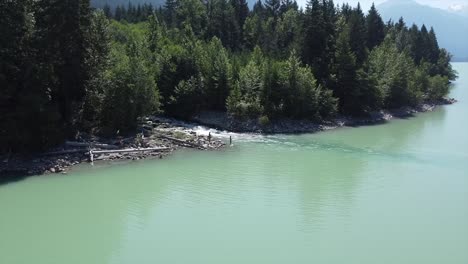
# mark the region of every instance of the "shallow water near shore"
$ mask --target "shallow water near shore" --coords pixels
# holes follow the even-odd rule
[[[167,158],[118,164],[98,163],[94,166],[82,165],[67,175],[46,175],[0,186],[0,263],[33,263],[42,264],[65,263],[109,264],[140,263],[340,263],[364,264],[369,263],[436,263],[467,264],[468,257],[468,63],[453,63],[460,76],[450,94],[460,102],[406,119],[395,119],[383,125],[339,129],[314,134],[261,136],[257,135],[220,134],[226,138],[233,135],[234,145],[224,150],[203,152],[190,150],[180,151]]]

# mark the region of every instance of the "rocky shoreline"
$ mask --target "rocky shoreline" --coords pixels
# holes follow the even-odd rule
[[[312,133],[334,129],[347,126],[351,127],[384,123],[392,119],[410,117],[417,113],[432,111],[438,106],[456,103],[456,99],[447,99],[436,102],[428,102],[416,107],[407,107],[370,113],[368,117],[347,117],[341,116],[334,119],[318,123],[307,120],[298,120],[286,119],[276,120],[266,125],[260,125],[257,119],[245,120],[241,121],[230,118],[226,113],[214,112],[203,112],[193,118],[193,124],[169,118],[159,117],[147,117],[140,123],[137,134],[126,138],[118,137],[107,139],[83,135],[78,141],[67,142],[61,146],[44,153],[39,153],[27,156],[0,156],[0,183],[12,181],[35,175],[58,173],[66,174],[71,167],[85,162],[98,161],[127,160],[137,160],[149,158],[157,158],[161,159],[180,148],[192,148],[202,150],[217,150],[225,147],[227,143],[196,130],[202,125],[231,132],[273,134]],[[89,151],[93,151],[92,159]]]
[[[62,145],[46,152],[27,155],[0,156],[0,183],[18,180],[28,176],[46,174],[59,173],[66,174],[72,166],[83,163],[118,160],[137,160],[149,158],[156,158],[161,159],[178,149],[185,148],[192,148],[202,150],[215,150],[223,148],[226,144],[222,141],[213,137],[195,131],[197,124],[183,122],[168,118],[158,117],[148,117],[141,122],[137,130],[140,132],[128,137],[103,138],[85,135],[81,135],[79,139],[75,141],[68,141]],[[89,155],[91,150],[94,155]]]
[[[215,112],[203,112],[194,117],[193,121],[201,124],[207,126],[222,130],[241,133],[285,134],[302,133],[313,133],[337,128],[347,126],[351,127],[384,123],[395,118],[403,118],[410,117],[417,113],[433,111],[437,106],[453,104],[457,101],[451,98],[447,98],[436,102],[427,102],[416,107],[404,107],[396,109],[384,110],[373,112],[365,117],[357,117],[339,116],[333,119],[320,122],[315,122],[308,120],[304,120],[282,119],[273,121],[265,125],[261,125],[257,119],[237,120],[230,117],[225,113]]]

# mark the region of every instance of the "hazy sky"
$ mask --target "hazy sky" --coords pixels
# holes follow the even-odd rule
[[[455,9],[468,6],[468,0],[414,0],[421,4],[427,5],[443,9]],[[346,2],[352,6],[356,6],[359,1],[363,9],[367,11],[370,7],[373,2],[377,5],[386,1],[387,0],[334,0],[335,4],[337,3],[341,5],[341,3]],[[306,0],[297,0],[300,6],[305,6]]]

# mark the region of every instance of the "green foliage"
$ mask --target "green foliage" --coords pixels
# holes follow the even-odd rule
[[[428,84],[427,98],[430,100],[438,100],[446,96],[449,92],[449,82],[448,77],[439,75],[429,77]]]
[[[118,21],[126,21],[131,23],[135,23],[143,21],[147,19],[155,10],[151,4],[142,4],[144,5],[139,4],[135,6],[130,1],[127,6],[123,5],[117,5],[114,10],[113,14],[110,6],[106,4],[103,8],[104,12],[108,18],[112,18]]]
[[[289,117],[296,118],[315,119],[315,120],[332,116],[336,113],[336,99],[332,98],[330,91],[321,87],[313,75],[310,68],[301,66],[299,59],[295,54],[295,52],[292,52],[284,68],[285,76],[284,85],[288,95],[285,104],[285,114]]]
[[[300,12],[293,8],[289,8],[279,19],[277,28],[276,28],[278,36],[278,48],[281,52],[281,57],[289,55],[293,50],[300,50],[300,41],[299,41],[301,34],[301,16]]]
[[[133,130],[136,126],[138,117],[159,112],[160,107],[158,90],[153,77],[143,62],[141,55],[140,47],[136,42],[128,47],[126,54],[118,53],[114,51],[114,60],[110,72],[110,77],[109,84],[104,93],[103,107],[101,121],[105,134],[112,134],[118,131],[125,133]]]
[[[270,124],[270,120],[269,120],[268,116],[264,115],[262,117],[261,115],[258,119],[258,124],[262,125],[260,126],[265,126],[269,124]]]
[[[360,109],[354,109],[361,106],[355,103],[360,94],[360,87],[357,74],[356,56],[351,50],[350,43],[350,28],[345,27],[338,37],[337,43],[336,62],[334,71],[335,75],[334,94],[339,99],[340,109],[344,112],[351,112],[355,113],[360,111]]]
[[[0,6],[0,29],[2,36],[0,43],[0,84],[2,91],[0,98],[0,107],[2,112],[1,125],[0,151],[10,150],[17,151],[46,148],[61,142],[64,138],[73,136],[77,130],[81,119],[83,102],[89,92],[94,90],[99,77],[95,77],[94,73],[99,72],[106,53],[105,45],[97,44],[98,30],[88,1],[31,1],[23,0],[21,1],[1,1]]]
[[[231,67],[227,52],[219,39],[215,37],[206,45],[206,57],[204,60],[204,68],[202,71],[204,77],[205,75],[208,106],[208,108],[218,110],[225,110],[225,103],[230,91],[231,79]]]
[[[240,118],[247,118],[245,117],[253,118],[257,117],[263,112],[263,108],[261,104],[261,95],[263,87],[262,72],[262,65],[258,63],[262,58],[260,54],[255,55],[255,52],[254,55],[246,66],[242,68],[239,74],[239,78],[227,101],[227,110],[234,116]]]
[[[130,132],[135,128],[137,117],[162,112],[170,116],[189,118],[200,111],[226,111],[236,118],[251,118],[265,124],[277,118],[290,118],[319,120],[329,118],[339,112],[346,115],[360,115],[383,108],[417,105],[425,101],[436,101],[447,95],[450,82],[457,77],[450,64],[451,54],[439,47],[434,30],[416,26],[408,28],[402,18],[398,23],[389,22],[385,27],[374,5],[365,17],[359,5],[352,9],[348,4],[336,9],[332,0],[310,0],[303,11],[293,0],[257,2],[250,12],[246,0],[167,0],[163,8],[155,9],[149,5],[134,5],[118,6],[113,10],[107,5],[102,11],[90,9],[89,0],[17,0],[0,2],[0,112],[0,152],[47,148],[74,136],[80,131],[109,134]]]
[[[367,32],[366,25],[366,21],[363,13],[361,9],[359,3],[357,8],[352,10],[351,14],[347,20],[347,26],[352,34],[349,34],[349,43],[351,50],[354,54],[356,58],[356,62],[359,67],[364,63],[367,58],[368,52],[366,45]]]
[[[262,18],[258,15],[254,15],[247,18],[244,24],[244,29],[243,27],[244,35],[244,44],[247,49],[251,49],[258,45],[262,45],[264,38],[266,27]]]
[[[236,118],[241,118],[245,115],[240,107],[240,104],[242,100],[242,94],[238,84],[236,84],[231,91],[226,101],[226,108],[228,112],[229,113]]]
[[[366,18],[367,34],[367,48],[370,50],[379,45],[384,40],[385,36],[385,26],[383,21],[374,4],[372,4],[372,6]]]
[[[310,0],[307,4],[304,16],[302,34],[303,34],[302,43],[302,55],[303,61],[309,65],[313,70],[318,79],[321,83],[325,83],[328,79],[330,72],[331,61],[333,56],[336,33],[335,21],[336,22],[335,8],[333,5],[333,1],[328,1]]]
[[[399,52],[395,44],[391,42],[390,38],[387,38],[382,45],[372,51],[369,62],[370,66],[369,74],[376,80],[378,89],[381,90],[385,98],[385,105],[388,107],[396,107],[412,105],[416,105],[422,101],[424,88],[422,86],[427,75],[422,68],[419,70],[410,57],[406,52]]]
[[[351,37],[354,33],[349,24],[345,24],[342,29],[337,40],[337,47],[335,56],[336,60],[334,71],[334,77],[333,88],[335,96],[339,99],[340,111],[343,113],[359,114],[364,114],[370,111],[378,109],[383,106],[383,91],[376,83],[377,77],[369,75],[367,71],[359,65],[357,58],[351,47]]]
[[[241,49],[241,22],[243,26],[242,18],[236,17],[236,7],[229,3],[225,0],[209,0],[207,3],[207,11],[208,21],[207,30],[206,34],[208,38],[212,37],[217,36],[226,47],[233,49]],[[241,12],[240,10],[237,11]]]
[[[448,78],[449,81],[454,81],[457,77],[457,73],[452,67],[450,62],[452,57],[448,52],[448,51],[444,49],[440,49],[439,57],[436,64],[435,65],[435,73]]]
[[[330,91],[323,89],[319,86],[310,69],[311,68],[301,66],[299,59],[293,51],[288,61],[278,62],[271,61],[264,63],[263,58],[257,50],[252,57],[249,63],[241,70],[240,74],[239,81],[232,91],[227,101],[227,108],[229,113],[236,117],[243,118],[255,118],[261,116],[268,116],[285,117],[316,120],[334,115],[336,112],[336,99],[333,98]]]
[[[108,74],[106,71],[109,65],[110,40],[109,27],[109,22],[104,13],[100,11],[96,11],[92,15],[90,30],[92,33],[90,36],[90,55],[88,59],[88,65],[94,69],[93,74],[88,82],[87,89],[83,104],[80,122],[79,125],[83,131],[91,131],[99,126],[99,116],[102,110],[102,104],[104,89],[103,89],[107,84]]]
[[[264,65],[263,82],[263,87],[261,95],[261,101],[264,108],[265,113],[272,118],[277,117],[281,117],[284,113],[285,102],[288,95],[288,92],[284,84],[285,75],[284,71],[285,67],[285,62],[281,61],[268,60]]]
[[[337,114],[338,110],[338,99],[333,96],[333,91],[330,90],[322,87],[319,84],[318,90],[320,91],[319,100],[318,110],[319,116],[323,119],[327,119],[333,117]]]
[[[176,8],[176,15],[179,27],[190,26],[193,30],[196,35],[201,35],[204,33],[207,22],[207,16],[206,7],[201,0],[186,0],[182,1],[178,1]]]
[[[193,115],[198,111],[199,111],[203,103],[203,95],[199,92],[204,90],[204,81],[202,76],[198,75],[197,76],[193,76],[189,79],[180,81],[178,85],[176,86],[174,95],[171,99],[170,103],[172,107],[172,114],[177,117],[184,118],[189,118]]]

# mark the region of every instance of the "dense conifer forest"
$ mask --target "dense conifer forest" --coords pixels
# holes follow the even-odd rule
[[[148,5],[105,6],[102,10],[91,9],[89,0],[17,0],[0,2],[0,152],[40,150],[61,143],[64,139],[76,137],[78,131],[106,135],[124,134],[135,130],[138,117],[153,114],[162,114],[187,120],[200,111],[226,111],[236,119],[256,119],[263,124],[279,118],[304,119],[319,122],[340,114],[358,116],[380,109],[413,106],[429,101],[436,101],[447,95],[450,81],[457,78],[450,64],[451,55],[445,50],[439,48],[434,30],[425,26],[406,25],[403,20],[384,22],[374,6],[368,12],[348,5],[335,6],[332,0],[310,0],[303,10],[292,0],[274,0],[258,1],[250,10],[245,0],[167,0],[164,6],[158,8]]]

